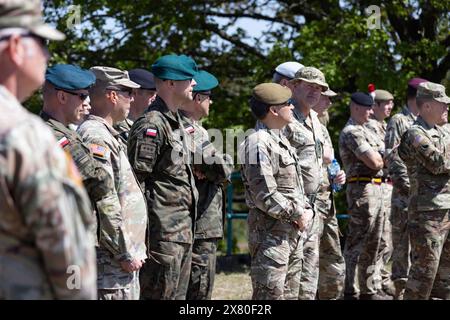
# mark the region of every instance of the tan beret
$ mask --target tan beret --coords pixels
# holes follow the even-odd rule
[[[292,92],[288,87],[275,83],[263,83],[254,87],[252,94],[255,99],[261,102],[265,103],[269,105],[275,105],[282,104],[288,101],[292,96]]]

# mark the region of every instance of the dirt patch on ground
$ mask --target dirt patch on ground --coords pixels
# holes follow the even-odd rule
[[[231,272],[233,273],[221,272],[216,274],[214,287],[212,295],[212,300],[250,300],[252,293],[251,278],[250,278],[248,270],[245,270],[241,272]]]

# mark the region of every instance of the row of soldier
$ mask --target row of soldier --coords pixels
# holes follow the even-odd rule
[[[128,72],[109,67],[94,67],[87,71],[72,65],[56,65],[46,70],[43,89],[44,105],[40,115],[51,129],[56,141],[42,123],[24,110],[20,103],[41,86],[48,56],[43,39],[61,40],[64,36],[41,22],[37,2],[0,2],[0,49],[2,73],[0,77],[1,125],[1,234],[0,248],[6,279],[0,286],[0,296],[5,298],[196,299],[209,299],[213,288],[217,242],[222,236],[223,184],[232,169],[230,160],[214,148],[198,121],[208,114],[211,90],[218,85],[217,78],[205,71],[199,71],[191,57],[173,55],[163,56],[152,65],[152,74],[139,68]],[[344,293],[347,298],[386,299],[392,279],[396,285],[395,296],[400,299],[406,286],[405,299],[447,298],[448,216],[446,193],[448,180],[446,150],[447,128],[434,126],[443,124],[449,101],[442,86],[417,79],[410,83],[409,90],[416,90],[420,116],[400,144],[400,138],[407,128],[401,115],[392,118],[387,130],[383,121],[392,108],[393,97],[388,91],[375,90],[375,102],[369,93],[352,93],[350,107],[351,118],[341,134],[339,148],[346,174],[341,170],[330,180],[326,168],[334,158],[334,151],[327,129],[318,119],[330,105],[330,97],[334,96],[320,70],[293,62],[278,65],[272,82],[254,87],[250,108],[257,119],[256,132],[247,137],[239,149],[249,214],[249,247],[252,260],[251,273],[254,299],[340,299]],[[344,253],[341,252],[331,184],[343,185],[346,180],[350,222]],[[412,268],[408,277],[408,234],[412,235]],[[394,231],[390,227],[392,182],[397,189],[392,200]],[[395,185],[398,174],[403,180],[411,178],[411,193],[407,184]],[[415,93],[408,101],[408,108],[414,108]],[[392,277],[387,265],[393,256]],[[372,281],[381,275],[385,276],[382,282]],[[408,199],[417,199],[406,209]],[[370,121],[373,106],[375,120]]]

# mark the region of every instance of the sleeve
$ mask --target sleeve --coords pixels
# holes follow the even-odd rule
[[[267,148],[259,144],[251,149],[257,152],[256,157],[256,164],[247,163],[242,165],[242,172],[248,184],[249,192],[254,200],[254,203],[256,207],[273,218],[288,222],[296,221],[300,217],[302,208],[296,203],[288,199],[277,190],[277,183],[273,175],[274,174],[272,166],[273,165]]]
[[[386,149],[385,159],[387,160],[389,173],[395,187],[400,190],[404,193],[408,192],[410,184],[409,183],[409,178],[406,166],[404,162],[400,157],[398,151],[398,147],[401,141],[402,136],[405,132],[404,125],[403,127],[399,118],[393,118],[388,124],[386,131],[385,143]]]
[[[353,129],[355,130],[348,131],[345,136],[344,140],[347,145],[348,149],[352,151],[359,160],[363,154],[373,149],[364,136],[364,134],[363,130],[359,130]]]
[[[227,154],[223,154],[217,151],[213,144],[208,140],[206,140],[199,146],[200,150],[196,152],[200,152],[202,156],[202,165],[196,165],[206,176],[209,181],[218,184],[222,183],[229,179],[234,167],[232,158]]]

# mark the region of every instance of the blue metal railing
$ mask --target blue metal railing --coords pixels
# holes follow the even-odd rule
[[[231,255],[233,246],[233,234],[232,221],[235,219],[246,219],[248,215],[248,212],[233,212],[233,203],[234,197],[233,199],[234,191],[233,180],[241,180],[241,175],[239,171],[232,173],[230,178],[231,182],[228,184],[227,189],[226,215],[227,231],[227,241],[226,239],[227,244],[226,255]],[[336,216],[338,220],[350,218],[348,214],[337,214]]]

